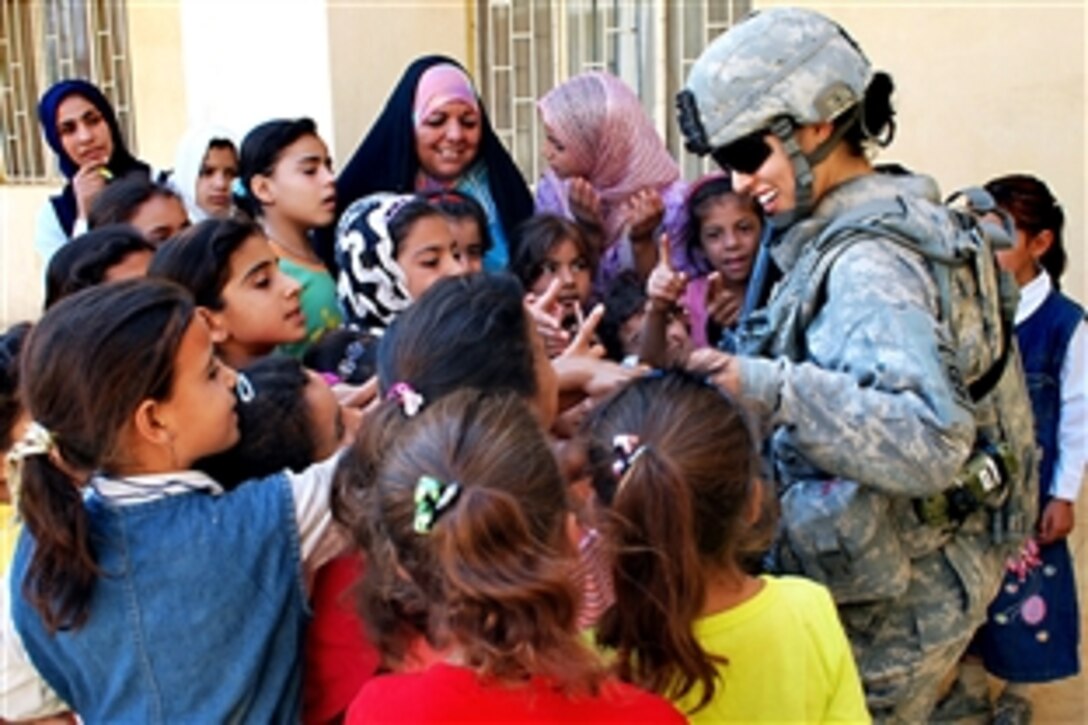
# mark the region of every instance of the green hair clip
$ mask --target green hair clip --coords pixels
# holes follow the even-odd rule
[[[414,531],[418,534],[427,534],[431,531],[438,516],[455,502],[461,490],[461,486],[455,480],[445,485],[433,476],[423,475],[417,481],[414,497],[415,505]]]

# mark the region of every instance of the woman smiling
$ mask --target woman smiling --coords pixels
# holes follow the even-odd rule
[[[357,199],[377,191],[404,193],[454,188],[474,198],[485,210],[492,244],[484,259],[484,269],[493,270],[507,267],[514,228],[532,214],[533,203],[526,183],[492,128],[471,79],[458,62],[438,55],[419,58],[408,67],[382,111],[337,180],[337,194],[341,212]]]

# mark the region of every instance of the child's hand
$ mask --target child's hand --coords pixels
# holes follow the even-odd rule
[[[706,298],[706,309],[709,317],[715,321],[722,329],[734,325],[739,317],[744,295],[735,290],[726,288],[719,273],[714,271],[708,277],[708,282]]]
[[[563,356],[574,357],[589,357],[597,359],[603,358],[605,353],[603,346],[596,341],[596,331],[605,311],[604,305],[598,303],[590,313],[588,317],[583,318],[579,315],[579,323],[577,332],[574,338],[563,352]]]
[[[1048,544],[1067,538],[1074,528],[1074,510],[1072,502],[1054,498],[1048,503],[1043,512],[1039,525],[1039,543]]]
[[[579,223],[590,228],[598,228],[603,227],[601,201],[600,196],[592,185],[584,177],[574,177],[570,179],[569,194],[569,203],[572,214]]]
[[[72,185],[77,204],[78,217],[86,219],[95,198],[106,186],[109,172],[105,165],[107,160],[103,160],[99,162],[92,162],[82,166],[72,179]]]
[[[378,396],[378,376],[373,376],[359,385],[355,385],[344,383],[337,383],[332,389],[340,405],[346,407],[356,408],[362,410],[367,408]]]
[[[674,270],[671,263],[671,245],[667,234],[662,234],[659,243],[658,260],[647,281],[647,294],[653,312],[666,312],[678,303],[684,292],[688,281],[686,274]]]
[[[557,301],[562,284],[557,276],[549,285],[544,294],[539,297],[531,293],[525,296],[525,305],[534,322],[536,328],[544,343],[548,357],[553,358],[563,353],[571,342],[570,334],[562,326],[560,305]]]
[[[663,221],[665,208],[664,203],[659,193],[652,189],[643,189],[629,198],[625,205],[628,228],[628,235],[633,242],[648,240]]]

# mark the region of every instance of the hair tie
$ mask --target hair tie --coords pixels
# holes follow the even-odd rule
[[[236,396],[242,404],[247,404],[253,401],[256,396],[256,391],[251,381],[244,372],[237,372],[235,387]]]
[[[350,379],[360,365],[363,358],[366,352],[366,348],[361,340],[355,340],[348,344],[337,366],[337,373],[340,379],[345,380]]]
[[[56,438],[48,429],[36,421],[31,421],[27,427],[21,439],[15,442],[9,450],[5,458],[9,495],[14,506],[18,510],[18,500],[21,487],[21,464],[29,457],[42,455],[49,456],[56,448]]]
[[[247,189],[241,177],[236,176],[231,183],[231,191],[234,196],[240,198],[245,198],[247,195]]]
[[[387,395],[387,400],[396,401],[400,406],[407,417],[411,418],[415,416],[423,406],[425,401],[422,395],[416,391],[406,382],[398,382],[391,387]]]
[[[427,475],[422,475],[418,480],[414,492],[415,512],[413,528],[417,534],[425,535],[430,533],[439,515],[452,506],[459,496],[461,489],[460,484],[454,481],[444,484],[434,477]]]
[[[647,450],[647,446],[641,444],[638,436],[633,434],[618,434],[613,437],[612,443],[615,459],[612,465],[612,472],[622,485],[624,478],[636,462]]]
[[[45,427],[36,421],[32,421],[28,425],[22,438],[14,443],[7,456],[8,460],[13,463],[20,462],[31,456],[48,455],[54,450],[56,443],[54,435]]]

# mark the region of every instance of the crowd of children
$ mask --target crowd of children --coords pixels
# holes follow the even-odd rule
[[[339,177],[315,124],[307,118],[269,120],[241,139],[217,127],[192,129],[181,141],[173,171],[158,175],[127,150],[110,103],[87,81],[63,81],[46,92],[39,109],[42,128],[69,182],[42,212],[36,245],[47,262],[45,311],[39,320],[10,328],[0,341],[0,443],[6,455],[1,506],[0,719],[78,718],[85,721],[406,722],[521,721],[870,721],[856,640],[848,639],[829,588],[807,578],[769,574],[764,559],[779,526],[774,471],[764,467],[761,423],[720,376],[684,370],[696,349],[731,350],[752,301],[748,282],[781,201],[733,186],[739,167],[686,183],[631,88],[605,72],[577,75],[539,100],[548,169],[532,195],[492,128],[467,72],[449,57],[429,56],[414,62]],[[975,705],[990,713],[985,672],[1009,681],[997,710],[1030,707],[1022,686],[1078,673],[1078,615],[1067,538],[1085,464],[1086,338],[1083,309],[1058,291],[1065,258],[1062,209],[1042,180],[1009,175],[986,186],[1015,225],[1016,245],[999,258],[1023,289],[1016,320],[1043,455],[1038,533],[1015,559],[942,709]]]

